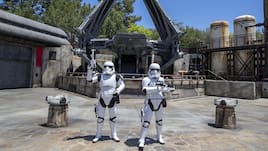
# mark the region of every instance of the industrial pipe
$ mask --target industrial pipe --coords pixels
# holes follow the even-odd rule
[[[66,38],[67,38],[67,34],[62,30],[58,28],[48,25],[29,19],[19,16],[6,12],[2,10],[0,10],[0,22],[2,22],[13,25],[20,26],[24,28],[27,28],[32,30],[35,31],[44,33],[59,37]]]
[[[24,39],[27,39],[44,43],[47,43],[55,45],[66,45],[70,44],[68,40],[66,39],[54,36],[43,33],[37,32],[38,31],[33,31],[28,29],[15,26],[7,24],[0,22],[0,32],[7,35],[12,36],[20,37]]]

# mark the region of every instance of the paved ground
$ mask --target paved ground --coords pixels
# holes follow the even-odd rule
[[[144,101],[141,99],[122,99],[119,108],[119,122],[118,131],[121,142],[117,143],[109,139],[110,132],[107,120],[105,122],[102,141],[94,144],[91,141],[95,133],[96,121],[93,109],[96,99],[89,98],[76,94],[56,89],[39,88],[35,89],[24,89],[0,90],[0,151],[90,151],[94,150],[103,151],[133,151],[137,150],[137,144],[140,127],[138,111]],[[151,151],[263,151],[268,150],[268,99],[248,100],[239,100],[239,104],[236,108],[237,124],[237,130],[215,128],[208,125],[215,123],[215,107],[213,104],[214,97],[208,97],[207,96],[194,98],[168,101],[168,107],[165,111],[163,133],[166,144],[162,145],[155,142],[155,124],[152,122],[148,136],[146,145],[144,150]],[[68,113],[69,119],[69,126],[62,128],[48,128],[41,125],[47,122],[48,108],[48,104],[44,101],[45,95],[55,95],[58,94],[67,94],[71,102]]]

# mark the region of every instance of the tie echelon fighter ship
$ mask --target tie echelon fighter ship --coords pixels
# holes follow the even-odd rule
[[[80,36],[79,39],[79,48],[76,48],[73,50],[75,54],[79,56],[93,68],[99,67],[94,59],[95,50],[102,49],[109,49],[117,53],[129,53],[126,51],[132,51],[134,50],[136,54],[150,54],[154,51],[154,54],[158,55],[162,58],[161,71],[164,72],[168,70],[171,66],[177,59],[182,57],[183,53],[179,50],[178,41],[182,36],[184,34],[173,23],[160,6],[158,0],[143,0],[158,32],[161,39],[160,41],[153,41],[148,39],[144,34],[132,33],[118,33],[114,35],[112,39],[97,39],[98,34],[107,16],[116,0],[101,0],[92,12],[87,16],[83,22],[77,29]]]

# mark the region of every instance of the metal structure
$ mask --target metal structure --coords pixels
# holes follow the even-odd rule
[[[268,43],[268,2],[267,0],[263,0],[264,4],[263,2],[264,10],[264,25],[265,35],[264,34],[265,41],[264,39],[265,44]],[[268,78],[268,47],[266,47],[265,52],[266,59],[265,60],[265,65],[266,63],[265,67],[265,71],[264,75],[265,73],[265,78]]]
[[[211,74],[207,72],[211,71],[211,54],[214,52],[226,52],[227,54],[227,76],[223,78],[225,78],[229,80],[242,80],[259,81],[263,79],[264,78],[265,62],[265,49],[268,48],[268,44],[262,43],[263,44],[258,44],[241,46],[227,47],[221,48],[205,49],[201,49],[199,52],[203,54],[203,58],[202,62],[204,66],[205,66],[203,71],[202,72],[205,76]],[[246,51],[244,50],[251,51],[250,55],[246,58],[242,59],[238,54],[238,52],[242,51]],[[236,63],[240,63],[240,68],[236,68]],[[251,64],[253,64],[253,68],[249,68]]]
[[[210,48],[201,48],[197,50],[202,56],[202,63],[204,66],[204,68],[201,72],[209,78],[212,73],[211,71],[212,61],[211,62],[213,52],[225,52],[227,56],[227,74],[224,78],[231,80],[241,80],[260,81],[267,80],[268,76],[268,37],[268,2],[265,0],[263,1],[264,11],[264,23],[261,23],[244,26],[241,30],[245,30],[246,32],[244,35],[238,35],[234,37],[234,41],[230,41],[230,47],[213,48],[209,47]],[[259,26],[264,26],[265,33],[263,39],[256,39],[256,34],[251,35],[247,32],[251,29]],[[241,44],[237,44],[237,40],[242,36],[246,37],[246,41]],[[217,74],[212,76],[217,77]],[[242,56],[241,54],[247,54]]]
[[[115,2],[115,0],[102,0],[98,5],[87,17],[84,21],[77,29],[80,34],[79,48],[83,50],[79,52],[85,52],[90,60],[90,54],[92,49],[109,49],[117,53],[130,53],[141,54],[141,55],[154,53],[162,57],[163,61],[161,68],[162,71],[166,71],[173,63],[177,59],[183,54],[179,52],[178,44],[178,40],[183,34],[172,22],[160,6],[157,0],[143,0],[158,32],[161,39],[161,41],[151,41],[147,39],[145,35],[141,34],[129,33],[119,33],[115,35],[112,39],[95,39],[99,33],[100,29],[112,6]],[[87,59],[84,54],[84,59]]]

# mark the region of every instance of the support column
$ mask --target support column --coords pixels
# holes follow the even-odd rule
[[[151,61],[151,63],[154,63],[155,57],[154,51],[152,51],[151,56],[152,56]]]
[[[139,61],[140,55],[136,55],[136,72],[138,75],[139,71]]]
[[[268,2],[267,0],[263,0],[264,4],[263,2],[264,10],[264,31],[265,29],[264,34],[265,34],[264,37],[264,41],[266,45],[268,42]],[[266,46],[265,51],[265,59],[264,74],[264,78],[268,78],[268,49]]]
[[[119,65],[118,69],[119,71],[117,72],[121,73],[121,60],[122,62],[121,56],[123,55],[119,54],[118,53],[119,58],[118,56],[118,67]]]

